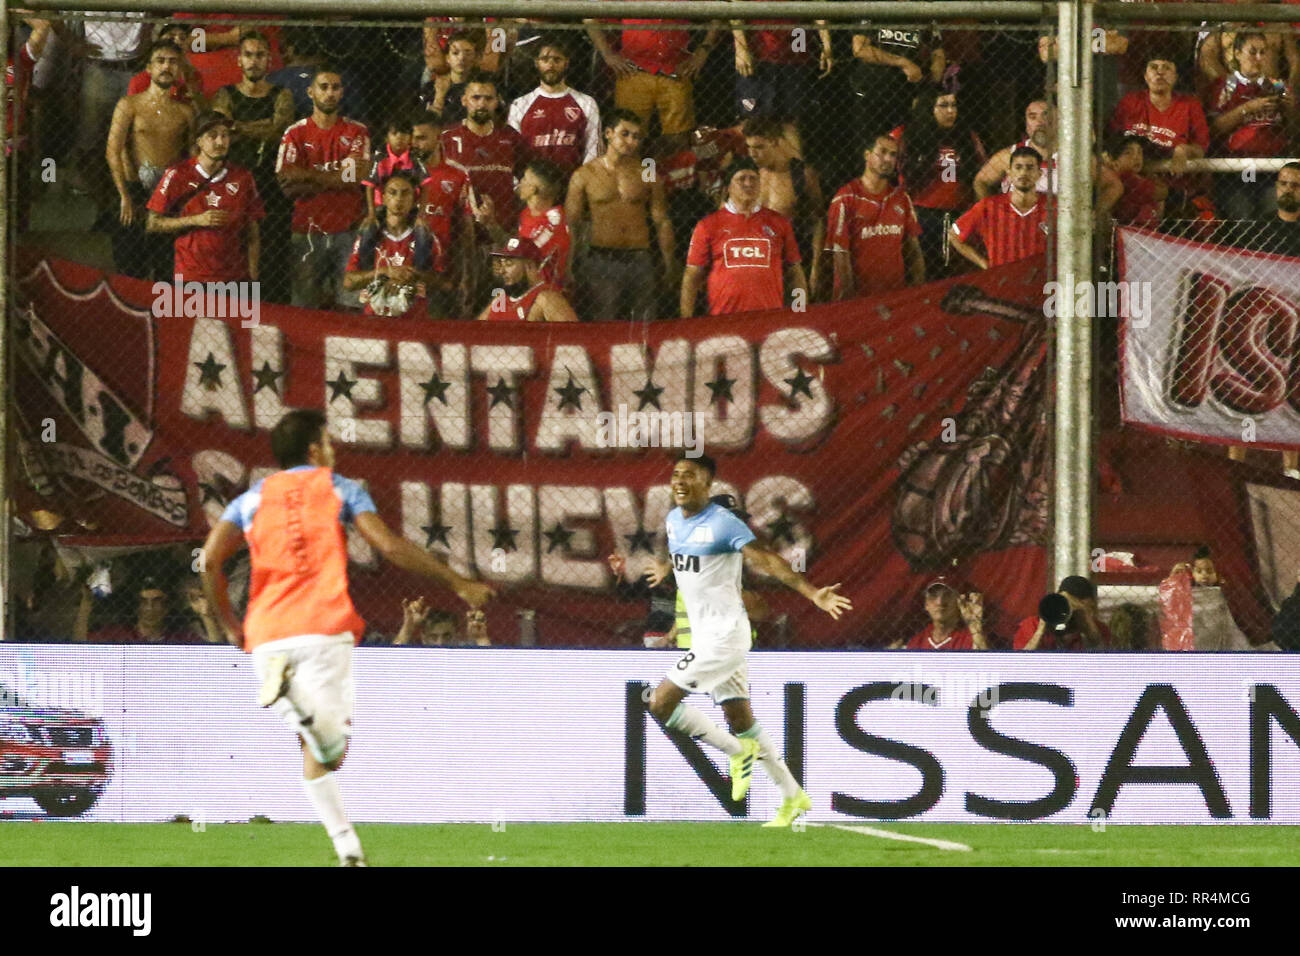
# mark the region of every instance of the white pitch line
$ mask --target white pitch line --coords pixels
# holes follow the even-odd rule
[[[872,836],[906,842],[918,843],[943,850],[969,852],[974,851],[971,846],[957,842],[937,839],[927,838],[859,825],[823,824],[809,822],[807,826],[823,826],[868,836]]]

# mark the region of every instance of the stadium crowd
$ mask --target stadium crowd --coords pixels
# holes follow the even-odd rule
[[[17,230],[29,230],[47,156],[72,173],[54,181],[95,206],[94,231],[111,236],[113,269],[144,280],[259,281],[263,300],[376,315],[494,321],[579,321],[726,314],[869,296],[1039,254],[1050,242],[1049,194],[1055,189],[1056,116],[1045,93],[1055,42],[1032,31],[880,27],[841,31],[782,22],[697,29],[658,21],[591,21],[584,30],[548,31],[537,21],[499,21],[476,27],[438,16],[403,30],[338,25],[248,26],[257,15],[180,15],[160,25],[136,13],[119,20],[27,18],[9,53],[10,147],[17,168]],[[1300,162],[1274,175],[1190,173],[1184,164],[1199,157],[1270,158],[1297,155],[1300,51],[1290,30],[1208,22],[1200,32],[1110,31],[1098,62],[1095,214],[1103,241],[1112,223],[1180,230],[1186,221],[1254,221],[1234,242],[1300,256]],[[73,589],[67,570],[46,554],[40,560],[24,619],[31,635],[62,633],[110,641],[209,641],[217,632],[195,582],[182,573],[141,577],[106,611],[84,572]],[[906,646],[955,635],[975,648],[985,643],[964,596],[941,580],[925,591],[931,626]],[[404,601],[401,643],[480,642],[484,639]],[[1070,639],[1032,633],[1014,646],[1090,648],[1104,642],[1086,625]],[[1088,601],[1083,587],[1061,583],[1071,602]],[[57,604],[58,627],[33,622]]]
[[[20,228],[27,225],[40,157],[59,156],[75,169],[70,186],[95,204],[97,229],[112,234],[114,269],[140,278],[261,282],[263,300],[384,315],[562,321],[727,313],[868,295],[1035,254],[1048,242],[1046,193],[1055,187],[1056,119],[1044,93],[1054,41],[1023,30],[867,28],[851,33],[775,22],[758,29],[689,29],[652,21],[593,21],[583,30],[548,32],[526,20],[473,27],[433,16],[418,30],[242,26],[235,17],[177,18],[154,28],[142,15],[120,21],[26,19],[26,36],[10,59],[20,182]],[[1201,33],[1110,33],[1099,65],[1096,214],[1101,225],[1215,218],[1265,222],[1245,241],[1279,251],[1298,248],[1300,165],[1274,176],[1189,174],[1183,164],[1198,157],[1272,158],[1295,153],[1300,57],[1292,31],[1208,23]],[[1171,162],[1167,174],[1147,169],[1161,158]]]

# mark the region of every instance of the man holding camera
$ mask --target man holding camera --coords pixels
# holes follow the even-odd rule
[[[1013,639],[1013,649],[1030,651],[1041,650],[1087,651],[1109,649],[1114,641],[1108,627],[1099,619],[1096,587],[1085,577],[1073,575],[1062,579],[1057,593],[1046,595],[1039,604],[1039,616],[1024,619],[1020,623]]]

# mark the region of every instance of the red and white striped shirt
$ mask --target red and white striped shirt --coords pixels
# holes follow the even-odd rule
[[[1004,193],[982,199],[953,224],[953,233],[961,242],[968,243],[978,234],[984,245],[989,268],[1031,257],[1046,251],[1048,230],[1046,218],[1046,203],[1040,193],[1033,207],[1023,212],[1012,204],[1012,193]]]

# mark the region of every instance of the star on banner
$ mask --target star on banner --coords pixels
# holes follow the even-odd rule
[[[725,372],[720,372],[718,378],[705,383],[712,393],[709,403],[714,404],[724,399],[729,402],[734,402],[732,387],[737,380],[725,377]]]
[[[644,410],[647,405],[653,405],[657,410],[663,411],[658,398],[666,388],[656,386],[652,379],[647,379],[645,386],[640,390],[634,390],[633,394],[637,396],[639,400],[638,411]]]
[[[628,541],[628,548],[629,554],[634,554],[638,549],[642,549],[653,555],[656,533],[648,531],[641,526],[632,534],[622,536]]]
[[[572,405],[576,410],[581,410],[581,394],[589,390],[584,386],[577,386],[570,372],[567,384],[563,387],[554,389],[560,396],[558,407],[561,411],[567,406]]]
[[[431,549],[435,541],[446,547],[451,548],[448,539],[448,535],[452,527],[436,521],[428,525],[421,526],[421,530],[425,532],[426,536],[425,549]]]
[[[779,518],[772,522],[767,527],[773,543],[784,537],[792,544],[796,541],[793,531],[794,523],[790,521],[786,515],[782,514]]]
[[[504,381],[504,378],[499,378],[498,384],[487,389],[492,398],[489,408],[494,408],[498,404],[504,404],[509,408],[513,408],[512,399],[513,388]]]
[[[282,370],[273,369],[268,361],[264,361],[262,368],[253,370],[255,381],[253,392],[255,394],[265,387],[269,387],[276,395],[280,395],[277,384],[277,379],[284,374]]]
[[[814,379],[801,369],[798,369],[795,377],[784,379],[785,383],[791,386],[790,399],[794,399],[801,392],[811,399],[813,397],[809,386]]]
[[[449,388],[451,383],[443,380],[436,372],[427,382],[418,383],[425,393],[424,403],[426,404],[436,397],[445,407],[448,403],[445,397],[445,393]]]
[[[210,351],[203,363],[191,363],[201,370],[200,385],[210,389],[215,389],[221,387],[221,373],[227,366],[221,363],[216,362],[214,353]]]
[[[515,539],[520,530],[507,527],[499,527],[488,530],[493,539],[493,548],[508,551],[513,551],[517,550],[517,545]]]
[[[551,553],[558,547],[567,548],[571,539],[575,532],[566,529],[557,521],[553,528],[543,533],[548,540],[547,554]]]
[[[330,388],[332,393],[328,401],[332,402],[341,396],[351,399],[351,390],[357,383],[359,379],[348,379],[344,374],[341,368],[335,380],[327,380],[326,383]]]

